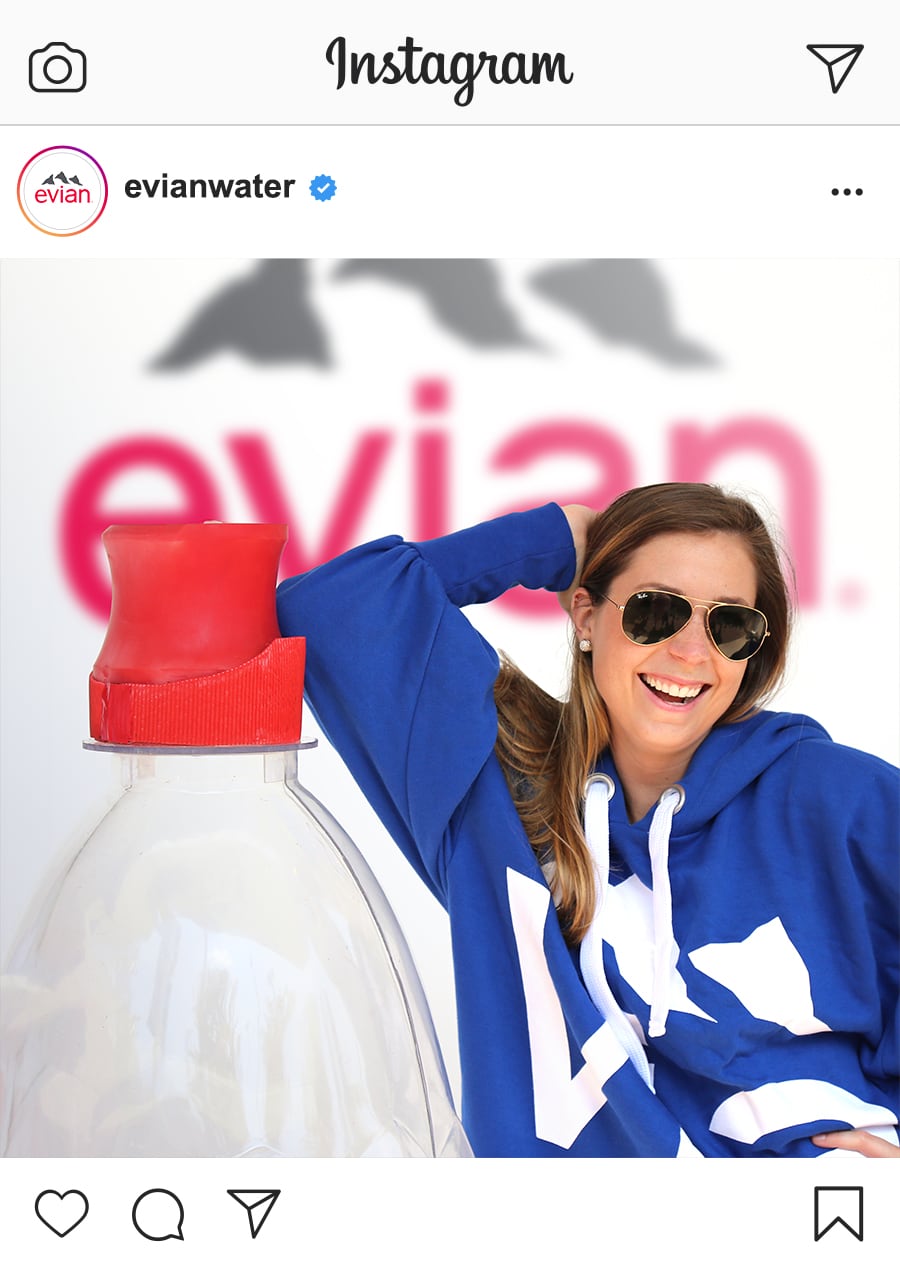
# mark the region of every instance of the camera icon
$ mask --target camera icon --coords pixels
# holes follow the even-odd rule
[[[73,48],[66,43],[58,41],[49,43],[42,48],[32,51],[29,56],[29,84],[32,90],[39,92],[77,92],[84,89],[86,82],[86,58],[83,51]]]

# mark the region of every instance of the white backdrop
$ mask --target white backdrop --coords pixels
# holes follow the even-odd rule
[[[343,547],[389,531],[415,536],[426,526],[460,527],[510,508],[552,499],[598,500],[627,486],[678,477],[710,478],[753,494],[786,526],[803,598],[789,681],[778,705],[814,715],[840,741],[898,760],[898,412],[900,408],[900,269],[895,261],[488,261],[402,275],[385,265],[319,260],[267,269],[250,260],[10,262],[2,264],[0,433],[2,437],[2,940],[4,957],[36,891],[71,850],[114,789],[108,759],[80,749],[87,732],[87,678],[105,627],[77,587],[99,562],[88,517],[115,521],[185,505],[183,487],[164,469],[133,464],[80,500],[82,526],[65,526],[63,512],[79,477],[128,442],[169,443],[205,482],[219,512],[201,516],[258,521],[280,504],[300,552],[318,561],[330,540]],[[301,758],[301,778],[336,814],[366,854],[399,915],[422,974],[454,1085],[458,1078],[448,940],[443,915],[395,852],[332,752],[323,746]],[[562,615],[538,618],[493,606],[472,613],[482,631],[552,690],[562,688],[566,658]],[[369,453],[369,480],[348,496],[344,483],[354,458]],[[730,436],[731,451],[704,464],[697,453]]]

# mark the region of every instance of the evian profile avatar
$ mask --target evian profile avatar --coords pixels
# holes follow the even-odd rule
[[[33,226],[43,232],[57,236],[72,236],[84,231],[95,223],[104,210],[108,196],[108,183],[102,167],[86,151],[70,146],[55,146],[40,151],[27,162],[20,173],[17,190],[18,201],[23,213]]]

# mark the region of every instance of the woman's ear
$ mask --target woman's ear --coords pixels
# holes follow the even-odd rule
[[[579,639],[590,639],[591,631],[590,626],[591,618],[594,608],[590,595],[584,587],[578,587],[571,594],[568,610]]]

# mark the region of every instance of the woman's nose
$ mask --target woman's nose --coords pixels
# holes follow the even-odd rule
[[[708,659],[711,649],[704,608],[696,606],[689,621],[670,642],[670,649],[674,656],[685,661],[697,662]]]

